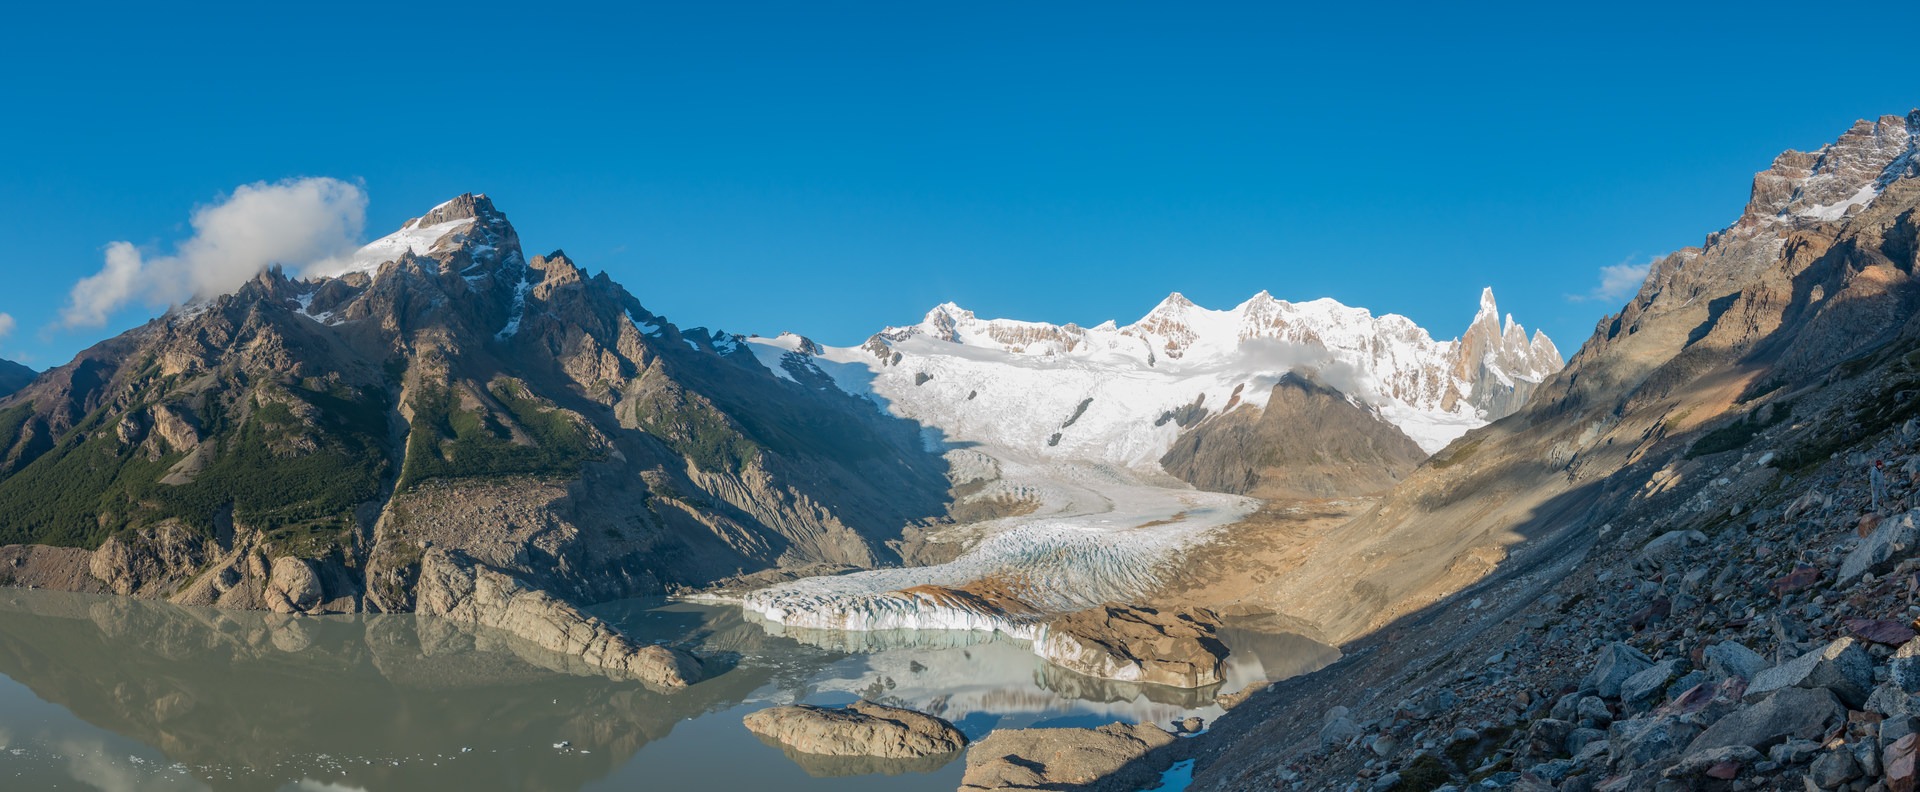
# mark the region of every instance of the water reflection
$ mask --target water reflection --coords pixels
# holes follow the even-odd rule
[[[732,670],[672,695],[601,677],[591,668],[517,640],[448,622],[407,616],[305,617],[186,608],[142,601],[38,591],[0,590],[0,785],[9,788],[69,787],[76,781],[103,789],[228,790],[332,789],[403,790],[502,788],[537,790],[618,788],[954,789],[962,764],[951,756],[924,762],[874,762],[795,755],[762,743],[738,721],[746,713],[778,702],[843,703],[862,696],[946,716],[976,741],[993,728],[1208,717],[1219,714],[1210,690],[1185,691],[1092,679],[1049,666],[1020,644],[971,633],[933,632],[898,635],[770,633],[729,607],[634,601],[596,610],[643,639],[681,642],[732,659]],[[1229,631],[1228,689],[1317,667],[1332,659],[1332,650],[1296,638]]]
[[[607,772],[689,716],[733,706],[771,678],[766,669],[740,669],[670,697],[595,676],[576,675],[567,659],[499,636],[476,634],[448,622],[401,616],[306,618],[184,608],[140,601],[28,592],[0,595],[0,672],[89,723],[156,748],[169,763],[183,764],[212,789],[274,789],[292,778],[384,789],[497,788],[571,790]]]

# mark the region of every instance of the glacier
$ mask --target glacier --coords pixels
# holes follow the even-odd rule
[[[857,347],[827,347],[795,334],[738,338],[775,380],[835,387],[889,414],[922,424],[929,450],[945,454],[954,483],[984,482],[972,498],[1007,498],[1036,505],[1027,514],[944,528],[928,540],[964,548],[948,563],[800,579],[739,596],[739,606],[767,622],[803,629],[848,631],[947,630],[999,633],[1040,644],[1046,617],[1111,601],[1136,601],[1167,584],[1182,554],[1259,508],[1256,499],[1197,490],[1165,473],[1158,462],[1195,417],[1265,405],[1274,384],[1289,371],[1307,370],[1392,423],[1430,453],[1492,419],[1522,383],[1531,388],[1564,364],[1550,340],[1501,317],[1488,289],[1465,336],[1438,342],[1408,318],[1345,306],[1328,298],[1293,304],[1262,292],[1230,310],[1206,310],[1175,292],[1135,324],[1083,327],[980,317],[952,303],[935,306],[919,324],[888,328]]]
[[[955,527],[942,539],[972,544],[951,562],[930,566],[877,569],[836,576],[805,578],[749,592],[740,599],[743,608],[766,620],[794,627],[858,631],[939,629],[995,632],[1027,640],[1037,639],[1041,616],[1141,596],[1165,583],[1179,552],[1201,541],[1218,528],[1239,521],[1259,507],[1253,498],[1195,490],[1176,480],[1098,462],[1040,462],[1011,451],[967,449],[958,453],[993,456],[1002,474],[995,486],[1039,500],[1039,508],[1028,514]],[[1010,599],[966,595],[983,581]]]

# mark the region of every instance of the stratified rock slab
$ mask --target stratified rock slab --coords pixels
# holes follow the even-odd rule
[[[1156,609],[1112,603],[1057,617],[1044,624],[1034,642],[1034,652],[1051,662],[1080,673],[1107,679],[1194,688],[1218,684],[1222,681],[1221,668],[1229,650],[1218,637],[1219,616],[1202,608]]]
[[[918,758],[952,753],[966,746],[967,738],[950,723],[942,719],[910,710],[859,701],[845,708],[831,708],[803,705],[773,707],[748,714],[743,722],[750,731],[802,753],[826,756],[859,756],[899,759]]]
[[[554,652],[574,656],[613,675],[637,680],[654,687],[672,690],[685,687],[705,678],[701,660],[682,650],[656,645],[639,645],[603,621],[516,578],[476,563],[465,556],[433,547],[423,557],[416,592],[416,610],[420,615],[441,617],[499,630]]]

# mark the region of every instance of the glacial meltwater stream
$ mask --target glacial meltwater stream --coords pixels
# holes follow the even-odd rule
[[[633,683],[570,674],[565,660],[504,637],[437,620],[407,616],[301,617],[185,608],[143,601],[26,590],[0,590],[0,789],[203,790],[641,790],[645,789],[954,790],[964,769],[963,755],[913,762],[807,757],[764,743],[744,728],[741,717],[760,708],[787,703],[844,704],[860,696],[943,716],[977,741],[993,729],[1216,717],[1213,694],[1316,669],[1335,658],[1335,650],[1302,638],[1230,628],[1230,680],[1218,690],[1184,691],[1101,681],[1050,666],[1019,643],[986,634],[955,632],[839,633],[800,631],[750,622],[735,607],[630,600],[594,609],[639,638],[680,643],[732,663],[725,674],[676,693],[659,695]]]

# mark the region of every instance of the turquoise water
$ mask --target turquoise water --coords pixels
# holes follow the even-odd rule
[[[1103,682],[1050,667],[1017,643],[967,633],[774,634],[728,607],[649,601],[613,603],[596,610],[637,636],[683,643],[730,660],[730,671],[681,692],[659,695],[633,683],[570,674],[561,659],[514,640],[441,621],[407,616],[289,617],[49,592],[0,590],[0,789],[207,790],[621,790],[644,789],[953,790],[965,766],[959,755],[913,763],[799,757],[762,742],[740,724],[745,713],[793,701],[836,705],[864,697],[942,715],[976,740],[995,728],[1214,717],[1213,691],[1185,691]],[[1235,656],[1226,689],[1316,668],[1334,658],[1332,650],[1297,637],[1229,631]]]

